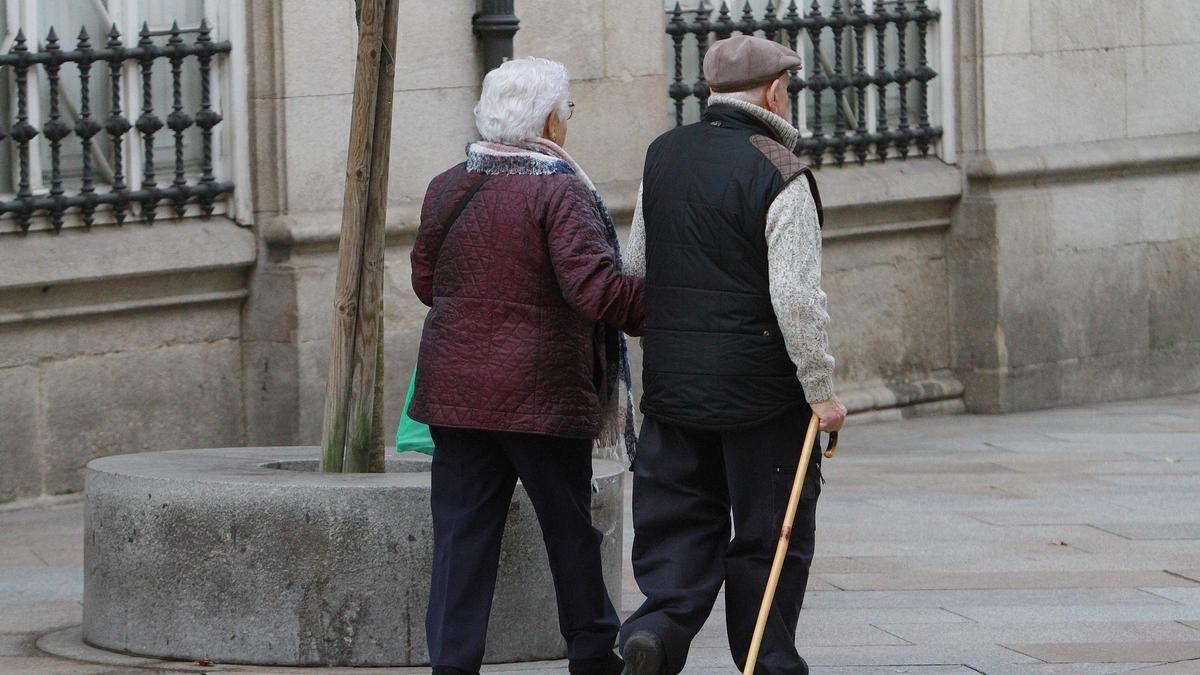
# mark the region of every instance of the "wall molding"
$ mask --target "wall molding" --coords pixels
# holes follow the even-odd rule
[[[1149,173],[1193,165],[1200,169],[1200,132],[1133,139],[1120,139],[976,153],[963,157],[964,172],[968,180],[982,182],[1031,181],[1046,178],[1076,178],[1112,172]]]

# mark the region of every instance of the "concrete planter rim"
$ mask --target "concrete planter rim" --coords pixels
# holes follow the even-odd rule
[[[105,650],[153,657],[262,665],[417,666],[428,663],[424,642],[424,618],[431,550],[428,507],[431,458],[417,453],[389,453],[386,474],[327,474],[303,469],[314,465],[320,449],[309,446],[193,449],[119,455],[92,460],[86,468],[84,640]],[[534,512],[519,483],[510,506],[486,659],[488,663],[550,660],[564,657],[546,556]],[[614,593],[620,594],[623,467],[615,461],[598,459],[592,462],[598,494],[593,497],[593,518],[605,537],[605,576]],[[348,559],[364,571],[348,576],[340,571]],[[226,603],[245,604],[244,612]]]

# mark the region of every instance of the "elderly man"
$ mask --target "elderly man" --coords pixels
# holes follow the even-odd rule
[[[838,431],[846,414],[832,387],[834,360],[828,352],[826,298],[820,286],[821,209],[813,175],[793,153],[800,133],[789,123],[788,73],[801,66],[801,57],[788,48],[760,38],[740,36],[716,42],[705,55],[704,73],[714,93],[700,122],[662,134],[648,149],[626,271],[644,274],[647,280],[642,438],[634,466],[634,573],[647,600],[622,627],[621,640],[627,675],[656,675],[683,671],[691,642],[705,622],[724,583],[729,646],[739,669],[743,669],[810,414],[818,415],[821,431]],[[820,487],[819,452],[814,452],[782,575],[758,659],[757,673],[797,675],[809,672],[795,645],[795,632],[814,549],[815,509]]]

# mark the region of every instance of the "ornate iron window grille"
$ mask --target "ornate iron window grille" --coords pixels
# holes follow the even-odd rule
[[[48,215],[55,232],[61,231],[67,212],[77,212],[86,227],[91,227],[99,210],[108,209],[117,225],[123,224],[135,204],[145,222],[154,222],[160,205],[172,206],[176,217],[183,217],[189,204],[197,203],[203,216],[211,215],[220,196],[233,193],[234,183],[216,180],[213,163],[213,131],[223,118],[213,106],[212,83],[213,58],[232,52],[230,41],[214,41],[208,21],[202,21],[195,41],[187,44],[177,23],[173,24],[165,44],[156,44],[148,24],[143,24],[136,46],[125,46],[115,24],[101,47],[94,46],[85,28],[80,31],[74,50],[64,50],[53,27],[40,50],[32,51],[22,30],[18,32],[9,54],[0,54],[0,68],[11,68],[15,79],[15,119],[7,130],[0,126],[0,142],[12,142],[17,156],[16,194],[0,201],[0,216],[13,215],[23,232],[27,233],[35,216]],[[80,105],[73,128],[63,118],[59,82],[63,64],[76,64],[80,81]],[[33,192],[30,162],[32,144],[40,133],[50,142],[50,188],[43,194]],[[41,66],[50,85],[48,116],[39,130],[29,117],[32,69]],[[172,109],[165,121],[155,114],[152,75],[156,62],[170,65]],[[92,160],[97,136],[103,132],[111,139],[113,157],[110,189],[99,192]],[[165,125],[174,135],[173,178],[158,182],[154,137]],[[121,107],[123,86],[135,86],[121,75],[128,63],[134,63],[141,77],[141,109],[138,118],[129,121]],[[142,136],[144,151],[139,185],[133,189],[127,184],[121,157],[134,132]],[[182,65],[187,58],[197,59],[200,77],[200,109],[184,111]],[[76,190],[68,192],[62,162],[62,146],[73,134],[81,147],[81,172]],[[184,133],[193,126],[200,130],[202,160],[195,180],[189,180],[184,157]],[[108,77],[111,89],[111,107],[104,119],[97,119],[88,84],[98,77]]]
[[[758,35],[816,55],[807,59],[802,71],[791,76],[789,87],[793,124],[805,131],[795,153],[806,156],[815,168],[829,158],[842,167],[849,152],[860,165],[869,159],[908,158],[914,151],[924,158],[943,135],[942,127],[931,124],[929,97],[930,82],[939,75],[929,64],[929,33],[941,17],[940,9],[931,8],[926,0],[866,0],[833,0],[827,14],[819,0],[814,0],[807,14],[792,0],[786,9],[769,0],[761,18],[757,18],[749,0],[744,5],[740,19],[734,19],[727,0],[722,2],[714,20],[708,0],[699,0],[695,10],[684,10],[678,1],[669,13],[666,29],[673,51],[673,79],[668,88],[668,96],[674,103],[675,126],[684,125],[685,105],[693,100],[702,114],[711,93],[700,67],[694,82],[684,81],[684,57],[686,36],[694,36],[700,65],[710,42],[737,34]],[[806,121],[807,97],[815,111],[810,128]],[[897,94],[897,105],[889,109],[889,90]],[[827,108],[832,107],[832,130],[827,130]],[[823,45],[831,46],[834,57],[830,60]],[[915,47],[915,64],[910,56],[910,47]],[[831,95],[830,105],[824,105],[825,95]],[[889,60],[889,45],[896,46]]]

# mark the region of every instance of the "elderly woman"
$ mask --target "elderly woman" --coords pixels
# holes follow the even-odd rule
[[[432,308],[426,320],[410,417],[429,425],[436,448],[432,469],[434,556],[427,630],[433,673],[477,673],[482,662],[502,536],[515,484],[519,477],[539,517],[554,580],[561,631],[567,643],[571,673],[619,674],[623,664],[612,651],[620,623],[603,582],[600,553],[602,536],[590,519],[592,444],[635,443],[628,391],[628,365],[622,332],[639,335],[644,321],[644,281],[622,274],[615,229],[590,179],[562,148],[574,104],[568,100],[569,76],[562,64],[537,58],[509,61],[486,76],[474,118],[484,140],[467,146],[467,160],[436,177],[428,188],[412,258],[413,286],[420,300]]]

